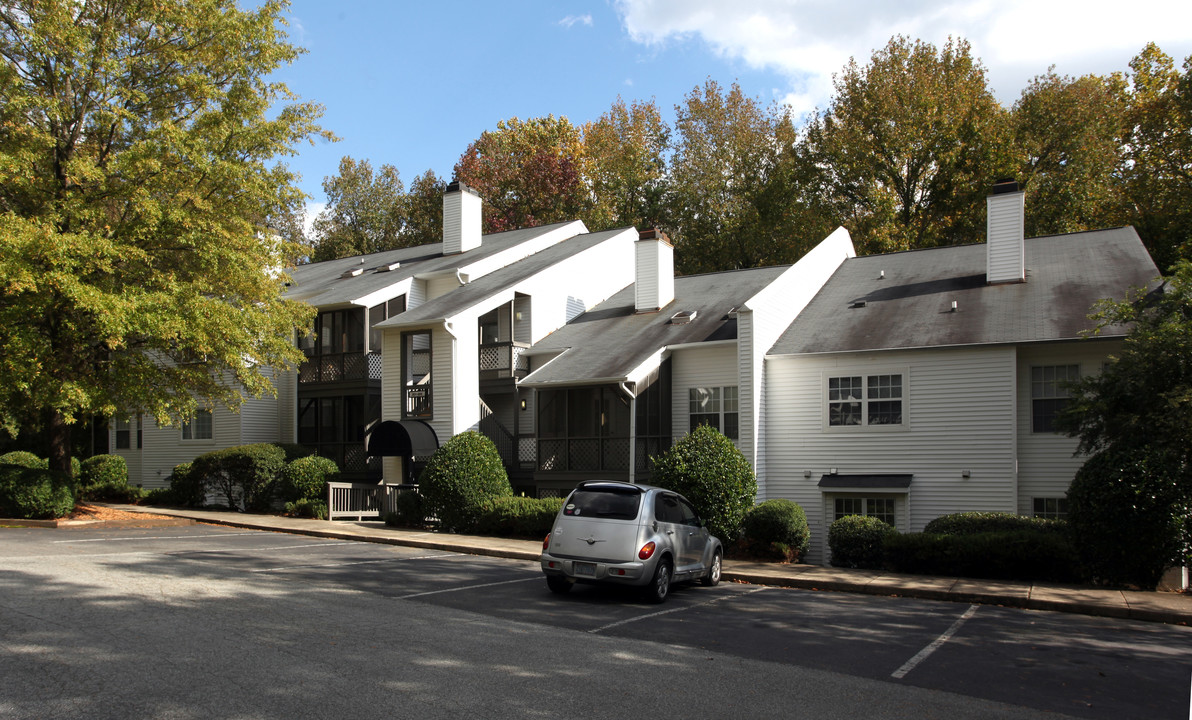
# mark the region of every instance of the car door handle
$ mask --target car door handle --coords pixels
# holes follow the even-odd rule
[[[666,534],[670,535],[674,535],[674,531],[672,530],[668,530],[667,529]]]

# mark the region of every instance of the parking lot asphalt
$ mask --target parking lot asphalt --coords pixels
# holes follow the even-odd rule
[[[787,564],[725,560],[722,578],[726,580],[761,585],[950,601],[1063,612],[1192,626],[1192,594],[1187,592],[1137,591],[1095,588],[1068,584],[925,576],[800,564]],[[113,504],[108,507],[159,518],[167,517],[230,526],[321,537],[405,546],[524,560],[537,560],[541,550],[541,542],[479,536],[434,533],[391,528],[378,521],[332,521],[230,512],[160,508]]]

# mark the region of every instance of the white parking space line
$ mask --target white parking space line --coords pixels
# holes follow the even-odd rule
[[[344,541],[337,542],[300,544],[292,545],[259,547],[241,548],[227,548],[171,551],[164,554],[186,554],[198,552],[206,554],[242,554],[246,552],[271,551],[296,550],[309,548],[338,546],[345,547],[358,547],[358,544]]]
[[[243,536],[262,536],[261,531],[245,533],[233,533],[209,535],[163,536],[139,536],[108,538],[98,538],[74,540],[62,540],[50,541],[54,544],[70,544],[104,542],[127,541],[170,540],[185,540],[198,539],[209,540],[215,538],[219,538]]]
[[[684,611],[713,604],[724,600],[748,595],[765,590],[767,587],[757,587],[742,593],[722,596],[700,603],[688,606],[678,607],[647,614],[607,624],[587,631],[592,634],[599,633],[612,628],[672,613]]]
[[[317,564],[305,564],[250,570],[251,573],[260,573],[277,572],[298,569],[320,568],[333,567],[337,568],[342,567],[368,564],[387,563],[411,560],[436,559],[454,557],[453,552],[448,554],[416,556],[410,557],[395,557],[371,560],[347,562],[340,562]]]
[[[967,620],[971,618],[979,606],[973,603],[947,630],[908,661],[901,667],[892,673],[891,678],[902,679],[918,665],[926,659],[953,636]]]
[[[404,600],[426,596],[468,590],[518,583],[534,581],[541,581],[542,576],[539,572],[536,576],[527,578],[474,585],[449,588],[440,590],[430,591],[395,597],[392,599],[399,600]]]

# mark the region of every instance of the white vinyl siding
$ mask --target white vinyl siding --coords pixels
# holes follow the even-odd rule
[[[1018,377],[1017,394],[1019,409],[1016,426],[1018,435],[1019,457],[1019,489],[1017,512],[1024,515],[1034,514],[1033,497],[1064,497],[1075,474],[1087,457],[1074,455],[1079,440],[1058,433],[1034,431],[1032,424],[1032,368],[1077,365],[1087,374],[1099,372],[1108,356],[1120,350],[1121,342],[1116,340],[1083,340],[1073,342],[1020,347],[1018,351]]]
[[[811,562],[827,562],[826,532],[832,509],[831,498],[817,486],[823,475],[835,466],[840,474],[913,474],[912,483],[898,512],[906,519],[898,528],[903,531],[919,531],[934,517],[958,511],[1015,511],[1015,352],[1013,348],[988,348],[767,358],[767,446],[766,499],[780,497],[794,500],[807,510],[812,531]],[[906,391],[903,412],[908,432],[823,432],[823,416],[828,376],[886,374],[899,367]]]
[[[691,432],[690,392],[694,389],[722,388],[726,386],[737,387],[737,348],[735,344],[725,344],[707,348],[683,348],[675,351],[671,356],[672,390],[672,434],[677,438]],[[738,428],[740,422],[738,411]]]

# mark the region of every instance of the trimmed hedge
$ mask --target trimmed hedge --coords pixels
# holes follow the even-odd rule
[[[73,510],[75,503],[71,478],[65,474],[38,467],[32,468],[19,465],[6,464],[0,466],[0,517],[24,519],[50,519],[64,517]]]
[[[314,448],[294,443],[271,443],[276,447],[280,448],[285,454],[285,459],[286,463],[290,463],[297,459],[314,455],[316,451]]]
[[[453,532],[470,532],[475,530],[481,504],[493,498],[512,496],[512,490],[503,464],[495,446],[489,438],[474,431],[467,431],[451,438],[431,456],[419,479],[419,487],[426,515],[437,517],[442,530]]]
[[[551,531],[555,519],[562,507],[563,498],[502,497],[486,500],[480,506],[476,529],[479,534],[493,536],[541,539]]]
[[[394,527],[415,528],[423,529],[426,525],[426,514],[423,508],[423,502],[420,494],[411,490],[404,490],[397,495],[395,502],[395,511],[387,514],[384,519],[386,525]]]
[[[1036,529],[1021,529],[963,534],[942,534],[926,533],[892,534],[883,539],[886,568],[898,572],[980,578],[1062,582],[1075,582],[1080,580],[1076,553],[1065,533]]]
[[[199,477],[205,490],[214,490],[225,496],[228,508],[248,510],[262,510],[268,508],[281,472],[285,466],[285,451],[270,443],[257,443],[238,446],[208,453],[200,456],[192,462],[191,473]]]
[[[175,466],[169,478],[169,485],[170,497],[165,499],[171,504],[176,504],[186,507],[202,507],[206,501],[206,491],[202,476],[193,471],[193,463],[187,462]]]
[[[1067,531],[1066,523],[1060,520],[1036,518],[1004,512],[964,512],[940,516],[929,522],[924,529],[925,534],[969,535],[982,533],[1024,531],[1050,532],[1063,533]]]
[[[831,565],[840,567],[878,569],[884,565],[884,547],[886,540],[897,535],[897,531],[890,525],[874,517],[853,515],[839,518],[829,525],[828,537],[831,554]]]
[[[799,562],[808,552],[810,540],[810,532],[804,509],[798,504],[786,499],[770,499],[752,508],[745,515],[742,522],[745,548],[751,555],[788,562]]]
[[[29,468],[33,468],[48,469],[48,460],[41,458],[32,452],[24,451],[13,451],[0,455],[0,464],[14,465]]]
[[[88,458],[80,464],[77,493],[82,499],[127,502],[138,500],[142,495],[139,489],[129,486],[127,464],[124,458],[118,455],[104,454]]]
[[[701,425],[680,440],[660,457],[652,458],[654,468],[651,484],[678,492],[690,500],[712,534],[728,546],[740,537],[741,524],[746,512],[753,507],[757,492],[756,478],[752,467],[732,441],[711,426]]]
[[[333,460],[316,455],[298,457],[284,466],[281,472],[278,487],[278,496],[285,502],[297,502],[303,500],[325,500],[327,495],[327,483],[337,480],[339,473],[339,469]]]

